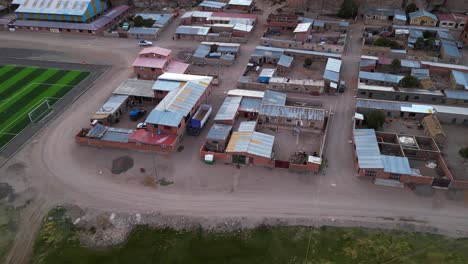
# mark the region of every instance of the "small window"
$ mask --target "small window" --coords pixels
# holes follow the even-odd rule
[[[362,95],[366,95],[366,92],[364,91],[359,93]]]
[[[414,96],[414,98],[413,96],[414,100],[419,100],[421,98],[418,96]]]
[[[400,180],[401,175],[400,174],[392,173],[390,175],[390,179],[399,180]]]
[[[287,122],[292,122],[292,119],[286,119]]]
[[[415,117],[416,115],[416,113],[409,113],[409,115],[407,116],[411,117]]]
[[[172,128],[171,126],[164,126],[164,129],[169,130],[173,129]]]
[[[376,176],[376,172],[374,171],[366,170],[365,172],[365,176],[370,176],[371,177]]]

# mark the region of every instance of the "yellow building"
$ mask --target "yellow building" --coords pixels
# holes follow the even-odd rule
[[[409,14],[410,21],[410,25],[427,26],[436,26],[438,21],[437,17],[433,14],[424,10],[420,10]]]

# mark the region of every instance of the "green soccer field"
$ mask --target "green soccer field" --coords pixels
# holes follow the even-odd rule
[[[72,70],[51,69],[32,67],[27,67],[12,65],[0,66],[0,149],[25,128],[33,122],[37,122],[51,111],[52,106],[90,74],[87,72]]]

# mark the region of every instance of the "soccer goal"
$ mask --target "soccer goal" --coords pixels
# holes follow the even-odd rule
[[[41,102],[31,110],[28,114],[29,119],[31,123],[35,123],[39,122],[42,118],[48,114],[52,109],[53,102],[49,99],[45,99]]]

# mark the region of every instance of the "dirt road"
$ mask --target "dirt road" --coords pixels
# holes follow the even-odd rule
[[[89,116],[106,100],[114,89],[132,74],[130,66],[139,50],[135,40],[81,37],[50,34],[14,33],[0,32],[0,48],[9,48],[41,50],[33,53],[28,58],[60,60],[98,64],[107,64],[113,66],[93,87],[65,111],[0,170],[1,178],[12,182],[16,175],[9,174],[7,168],[19,162],[26,164],[25,173],[30,184],[36,188],[39,196],[31,207],[24,213],[23,224],[9,259],[10,263],[24,263],[30,252],[34,234],[46,209],[52,204],[71,202],[82,206],[121,212],[160,212],[164,214],[222,217],[236,216],[253,217],[280,217],[286,219],[323,217],[349,219],[357,217],[375,219],[384,217],[412,219],[454,233],[458,230],[468,232],[468,216],[462,204],[444,199],[435,206],[432,198],[418,197],[408,190],[395,189],[375,186],[368,182],[357,179],[353,170],[351,136],[352,116],[354,112],[354,95],[357,79],[359,47],[359,26],[353,26],[345,53],[343,74],[348,86],[346,93],[335,98],[325,96],[325,100],[336,100],[333,110],[334,117],[330,127],[327,156],[328,165],[323,176],[306,176],[291,173],[285,170],[274,170],[257,167],[243,167],[239,169],[229,165],[217,164],[212,166],[204,165],[199,159],[198,150],[207,131],[198,137],[186,137],[183,143],[184,151],[171,155],[163,155],[82,147],[74,143],[73,138],[78,129],[87,125]],[[234,66],[220,70],[222,85],[214,90],[210,103],[217,109],[222,101],[225,91],[235,88],[237,79],[241,74],[258,39],[252,37],[248,44],[242,46],[242,55]],[[156,189],[145,187],[136,179],[142,178],[138,168],[154,168],[158,176],[174,181],[173,185]],[[154,44],[177,51],[196,48],[196,42],[173,42],[170,37],[176,26],[174,22]],[[119,176],[111,175],[110,168],[113,159],[125,155],[132,157],[135,163],[134,168]],[[255,31],[258,36],[261,32],[262,20]]]

